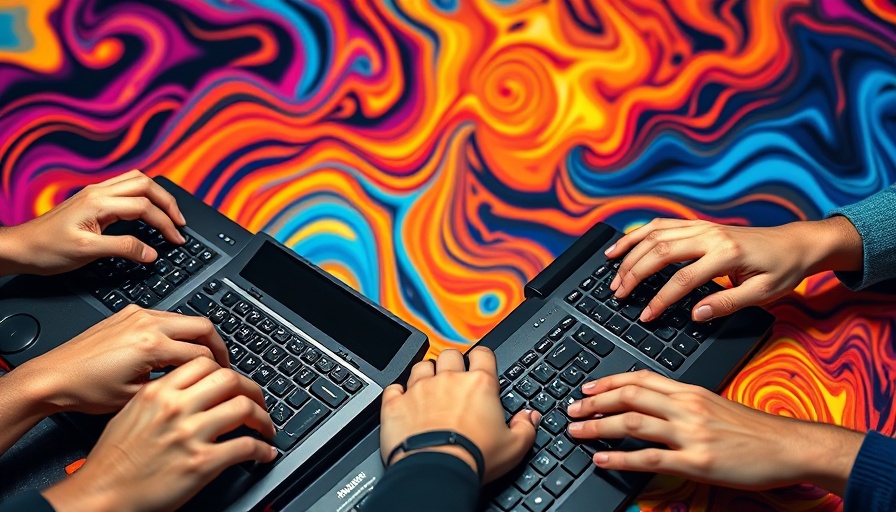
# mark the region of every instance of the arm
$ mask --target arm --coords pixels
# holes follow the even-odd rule
[[[56,511],[131,511],[173,510],[182,505],[227,467],[245,461],[271,462],[277,454],[276,449],[264,442],[247,436],[216,442],[217,438],[243,425],[259,432],[268,439],[273,437],[274,429],[260,389],[253,381],[228,369],[223,369],[207,358],[197,358],[163,377],[145,385],[108,425],[84,464],[75,474],[42,493]]]
[[[226,367],[230,365],[226,347],[211,322],[207,319],[144,309],[130,305],[59,347],[24,364],[0,378],[0,455],[41,419],[57,412],[74,411],[90,413],[103,413],[117,411],[145,384],[151,371],[171,366],[181,365],[200,356]]]
[[[797,222],[770,228],[726,226],[703,221],[657,219],[623,237],[605,253],[611,258],[624,258],[610,286],[618,298],[625,298],[644,279],[673,263],[691,262],[680,269],[656,294],[641,313],[641,321],[652,321],[671,305],[711,279],[727,275],[734,287],[711,294],[694,305],[691,315],[695,321],[705,321],[730,314],[747,306],[767,303],[788,293],[807,276],[824,270],[853,271],[862,269],[862,239],[851,223],[844,217],[836,216],[824,220]]]
[[[173,196],[148,177],[136,170],[94,185],[90,185],[40,217],[20,225],[0,228],[0,276],[25,273],[48,275],[72,270],[98,258],[118,256],[145,263],[153,262],[158,255],[154,249],[132,236],[114,236],[102,235],[103,230],[116,221],[141,219],[161,231],[167,240],[178,245],[185,242],[176,227],[186,224]]]
[[[852,270],[848,272],[838,272],[837,277],[851,289],[861,289],[886,279],[896,277],[896,184],[858,203],[837,209],[828,214],[830,219],[842,218],[848,220],[861,238],[862,264],[858,269],[832,269],[835,270]]]
[[[844,511],[849,512],[883,512],[896,510],[896,444],[896,440],[874,432],[869,432],[866,436],[857,457],[847,484],[844,499]]]
[[[499,397],[496,362],[493,352],[484,348],[474,348],[469,354],[469,371],[465,370],[464,358],[458,351],[449,349],[442,352],[435,363],[423,361],[413,367],[405,390],[398,383],[384,389],[381,413],[381,453],[384,459],[409,436],[435,430],[449,430],[462,434],[479,448],[484,458],[486,471],[482,478],[483,482],[489,482],[508,472],[519,463],[534,441],[535,427],[541,419],[537,412],[519,411],[506,425]],[[421,502],[434,511],[452,511],[475,510],[479,489],[479,480],[474,459],[466,450],[458,446],[450,445],[427,448],[397,455],[381,482],[376,486],[365,503],[365,508],[374,512],[418,510]],[[443,492],[447,481],[453,485],[451,494]]]
[[[569,406],[570,417],[577,419],[568,425],[571,436],[581,439],[633,437],[664,444],[666,448],[650,448],[626,452],[599,452],[594,455],[594,464],[605,469],[645,471],[677,475],[703,482],[744,489],[765,489],[793,484],[809,482],[842,496],[863,440],[862,434],[844,428],[771,415],[728,400],[700,387],[677,382],[649,371],[642,371],[611,376],[582,385],[586,398]]]

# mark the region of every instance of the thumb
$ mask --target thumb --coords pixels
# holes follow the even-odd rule
[[[136,237],[128,235],[115,236],[105,235],[97,235],[94,245],[98,253],[96,257],[122,257],[134,261],[145,263],[151,263],[157,258],[158,254],[153,248],[137,239]]]
[[[703,322],[716,318],[729,315],[745,307],[762,304],[774,298],[769,286],[764,286],[760,279],[755,278],[745,281],[742,285],[711,294],[696,304],[692,311],[693,320]]]
[[[524,410],[519,412],[511,418],[509,425],[514,441],[515,460],[520,460],[523,456],[532,446],[535,440],[537,426],[541,419],[541,414],[533,410]]]

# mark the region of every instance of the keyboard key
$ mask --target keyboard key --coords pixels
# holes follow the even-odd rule
[[[541,383],[544,384],[548,383],[557,373],[551,366],[546,363],[542,362],[532,370],[530,374],[537,380]]]
[[[307,404],[303,406],[283,428],[283,429],[277,432],[273,441],[276,446],[284,451],[288,450],[304,437],[331,412],[317,400],[311,399]]]
[[[598,304],[597,300],[591,297],[586,296],[576,305],[576,309],[584,314],[588,315]]]
[[[565,331],[559,324],[553,328],[548,334],[548,339],[553,340],[551,341],[556,341],[560,340],[563,336]]]
[[[592,272],[592,276],[596,277],[597,278],[601,278],[607,274],[608,270],[608,269],[607,265],[601,265]]]
[[[538,353],[543,354],[547,352],[553,346],[553,342],[546,337],[540,340],[534,347]]]
[[[601,336],[592,340],[584,346],[585,348],[595,352],[598,356],[605,357],[612,352],[616,345],[613,342]]]
[[[357,392],[362,387],[362,383],[360,379],[353,375],[349,375],[348,377],[342,384],[343,389],[347,390],[348,392],[353,393]]]
[[[264,317],[262,313],[255,309],[251,309],[245,317],[245,321],[253,325],[257,325]]]
[[[275,364],[279,362],[286,354],[285,349],[277,345],[273,345],[264,353],[263,358],[270,363]]]
[[[618,336],[621,336],[624,331],[628,328],[629,322],[619,315],[615,315],[606,323],[606,327],[613,333]]]
[[[562,466],[574,476],[579,477],[584,471],[584,470],[592,465],[592,458],[579,448],[575,448],[566,459],[562,462]]]
[[[152,271],[159,275],[165,275],[174,270],[175,268],[170,261],[164,258],[158,258],[152,265]]]
[[[651,358],[656,358],[659,353],[664,347],[663,343],[658,340],[658,339],[651,336],[642,341],[638,346],[639,350],[646,355]]]
[[[504,407],[505,410],[511,414],[515,414],[526,405],[526,399],[518,392],[514,390],[510,390],[501,396],[501,403]]]
[[[675,329],[667,325],[668,326],[663,326],[655,330],[654,333],[657,337],[665,341],[668,341],[675,337],[677,333]]]
[[[207,316],[216,306],[215,302],[203,294],[201,293],[196,293],[189,299],[188,304],[201,314]]]
[[[278,402],[271,410],[270,415],[274,423],[279,426],[283,425],[295,412],[282,402]]]
[[[512,382],[503,375],[499,375],[498,378],[499,387],[501,392],[503,392],[505,388]]]
[[[552,397],[543,391],[538,393],[535,397],[531,399],[530,404],[532,408],[539,411],[540,413],[545,414],[556,404],[556,400]]]
[[[591,293],[593,297],[600,301],[606,301],[613,293],[608,284],[602,283],[596,286]]]
[[[676,329],[681,329],[687,324],[688,320],[687,315],[679,311],[675,311],[670,314],[663,316],[664,320],[671,326]]]
[[[232,292],[226,292],[222,298],[220,303],[229,308],[236,304],[240,299],[238,295]]]
[[[190,256],[180,248],[175,248],[166,254],[168,259],[176,265],[182,265]]]
[[[169,273],[166,277],[167,280],[175,286],[177,286],[183,282],[188,279],[189,275],[184,271],[180,269],[176,269]]]
[[[278,368],[281,372],[288,376],[291,376],[302,366],[298,359],[293,356],[288,356],[283,359]]]
[[[221,325],[221,330],[228,334],[232,334],[243,324],[234,316],[229,314],[225,320]]]
[[[657,360],[662,365],[671,371],[676,371],[684,361],[684,357],[671,348],[666,348],[662,352]]]
[[[542,477],[532,467],[527,467],[514,483],[514,484],[522,493],[527,493],[533,489],[541,481]]]
[[[575,343],[572,339],[568,338],[557,345],[545,358],[546,362],[558,370],[564,368],[569,362],[575,358],[577,354],[581,351],[581,347]]]
[[[516,488],[512,486],[510,486],[503,492],[494,499],[494,503],[502,510],[507,511],[511,511],[514,506],[522,500],[522,496]]]
[[[548,451],[552,454],[559,460],[561,460],[571,453],[576,446],[571,440],[564,435],[560,435],[552,442],[548,449]]]
[[[613,315],[613,311],[608,307],[602,304],[598,304],[591,312],[588,317],[600,325],[604,325]]]
[[[247,353],[245,349],[239,345],[235,343],[229,345],[228,349],[230,356],[230,361],[231,365],[237,364],[243,356]]]
[[[214,259],[216,255],[216,253],[215,252],[208,249],[206,249],[199,254],[199,260],[205,263],[207,263]]]
[[[247,348],[256,354],[260,355],[264,353],[270,342],[267,338],[259,335],[254,335],[247,340],[245,344]]]
[[[317,360],[323,355],[320,351],[313,347],[309,347],[306,351],[302,353],[301,358],[304,361],[309,364],[313,364],[317,362]]]
[[[599,364],[599,360],[597,359],[595,355],[587,351],[583,351],[579,353],[574,361],[574,364],[586,372],[589,372],[595,368]]]
[[[630,367],[627,371],[628,372],[636,372],[645,369],[653,371],[651,367],[645,363],[640,361],[638,361]]]
[[[543,448],[549,444],[553,439],[553,438],[546,430],[542,429],[537,429],[535,441],[533,446],[535,452]]]
[[[213,279],[206,283],[203,288],[208,294],[213,295],[217,293],[223,286],[219,280]]]
[[[281,343],[285,343],[290,340],[291,336],[290,332],[283,328],[278,326],[278,328],[273,331],[271,335],[274,339]]]
[[[234,313],[240,315],[238,316],[244,317],[252,311],[252,308],[250,304],[244,301],[240,300],[236,304],[232,309]]]
[[[592,328],[583,325],[574,333],[572,337],[580,344],[584,344],[594,338],[598,334]]]
[[[577,323],[575,318],[571,315],[567,315],[558,325],[563,331],[567,331],[571,328]]]
[[[286,400],[288,404],[294,408],[298,409],[306,402],[310,399],[310,395],[303,389],[299,388],[294,391]]]
[[[265,399],[266,409],[269,411],[276,405],[278,401],[276,397],[265,391],[263,391],[264,401]]]
[[[530,461],[530,466],[542,475],[547,475],[557,464],[557,460],[550,454],[546,451],[543,450]]]
[[[562,372],[560,374],[561,379],[570,385],[575,386],[581,382],[585,377],[585,372],[577,366],[572,365]]]
[[[119,311],[129,304],[129,302],[124,296],[121,292],[115,291],[111,291],[103,298],[102,302],[113,311],[117,312]]]
[[[577,289],[567,294],[564,299],[567,303],[574,304],[583,296],[582,292]]]
[[[315,366],[321,373],[326,374],[330,372],[336,365],[335,361],[330,358],[326,356],[322,356],[316,361]]]
[[[567,424],[567,418],[563,413],[555,409],[544,416],[541,421],[541,426],[554,435],[557,435],[565,429]]]
[[[273,394],[279,397],[285,396],[294,386],[286,377],[279,375],[268,383],[267,389]]]
[[[336,408],[347,398],[347,394],[339,387],[325,379],[318,379],[309,387],[310,393],[320,399],[332,408]]]
[[[201,270],[202,264],[197,260],[191,257],[185,264],[181,267],[190,274],[194,274]]]
[[[648,333],[643,328],[638,325],[631,325],[626,331],[622,337],[626,342],[633,346],[637,346],[643,339],[647,337]]]
[[[607,305],[606,306],[615,311],[619,311],[623,306],[621,302],[617,299],[614,297],[612,297],[608,299],[603,303]]]
[[[535,352],[530,350],[520,358],[519,363],[523,365],[523,366],[527,368],[531,366],[538,360],[540,356]]]
[[[555,379],[545,388],[550,394],[556,398],[561,398],[565,396],[569,393],[570,388],[559,379]]]
[[[579,285],[579,289],[580,289],[586,292],[590,290],[594,287],[597,282],[597,278],[590,276],[582,281]]]
[[[211,321],[215,324],[220,324],[224,322],[230,315],[227,310],[217,305],[216,307],[208,316]]]
[[[637,303],[628,303],[620,310],[620,314],[621,314],[626,318],[633,321],[639,317],[644,307]]]
[[[276,375],[275,370],[271,367],[267,365],[261,365],[251,376],[254,381],[263,386],[267,385]]]
[[[537,384],[535,380],[527,376],[518,382],[513,388],[522,396],[527,399],[529,399],[536,395],[541,390],[541,386]]]
[[[568,488],[575,478],[571,475],[561,466],[554,469],[549,475],[544,478],[544,487],[549,492],[555,496],[560,497],[560,494]]]
[[[525,372],[525,368],[521,363],[516,363],[503,373],[511,381],[515,380]]]
[[[249,374],[257,368],[261,363],[261,359],[253,354],[249,354],[238,364],[238,369],[242,370],[245,374]]]
[[[701,343],[707,339],[717,328],[718,326],[716,322],[712,321],[704,323],[690,321],[684,332],[697,341]]]
[[[295,382],[304,387],[306,387],[317,379],[317,375],[312,369],[308,367],[303,365],[298,371],[293,378]]]
[[[671,345],[678,352],[687,356],[691,355],[695,351],[699,344],[689,336],[682,333],[675,339]]]
[[[347,378],[349,373],[346,368],[340,365],[336,365],[332,370],[329,375],[330,380],[337,384],[341,383]]]
[[[201,242],[194,240],[190,243],[183,246],[189,253],[193,255],[197,255],[205,249],[205,246]]]
[[[144,308],[149,308],[156,304],[160,298],[151,291],[147,290],[135,301],[136,304]]]
[[[258,324],[257,326],[259,330],[266,334],[270,334],[279,327],[278,325],[268,318],[264,317]]]
[[[144,284],[140,283],[134,285],[126,291],[127,295],[131,300],[135,300],[143,294],[149,288]]]
[[[234,333],[234,337],[239,341],[244,342],[250,339],[254,334],[254,330],[250,327],[245,325],[241,325]]]
[[[293,354],[297,356],[301,356],[304,351],[305,351],[306,347],[305,343],[296,336],[291,336],[289,340],[286,345],[286,349]]]

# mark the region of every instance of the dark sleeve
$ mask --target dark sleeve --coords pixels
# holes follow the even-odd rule
[[[0,511],[4,512],[21,511],[26,510],[29,512],[55,512],[53,508],[43,497],[38,491],[32,490],[21,493],[0,503]]]
[[[896,277],[896,183],[887,188],[857,203],[833,210],[826,216],[841,215],[847,218],[854,226],[862,239],[863,251],[863,270],[859,272],[835,272],[837,278],[848,287],[854,290],[865,288],[878,282]]]
[[[452,455],[439,452],[419,452],[402,459],[389,468],[364,503],[364,512],[418,512],[422,510],[429,512],[471,512],[476,510],[479,493],[479,480],[471,467],[460,459]]]
[[[866,435],[849,477],[844,499],[844,512],[890,512],[896,510],[896,440],[873,431]]]

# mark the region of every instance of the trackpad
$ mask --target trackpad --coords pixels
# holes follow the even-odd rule
[[[80,297],[73,294],[60,277],[18,276],[0,288],[0,321],[0,331],[4,331],[4,324],[20,346],[15,350],[8,350],[0,355],[6,361],[15,367],[48,351],[67,341],[103,319],[104,315]],[[24,339],[33,335],[33,339]]]

